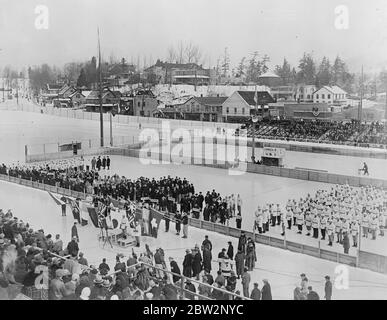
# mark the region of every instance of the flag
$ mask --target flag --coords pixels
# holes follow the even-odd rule
[[[50,192],[48,192],[49,194],[55,202],[57,205],[61,205],[65,204],[65,201],[61,201],[63,200],[59,198]]]
[[[96,210],[98,217],[98,226],[101,228],[105,228],[106,230],[106,212],[107,206],[101,202],[99,200],[98,203]]]
[[[96,228],[99,228],[98,217],[96,210],[96,208],[94,207],[88,207],[87,209],[89,213],[90,218],[93,224]]]
[[[74,219],[75,220],[76,220],[81,224],[80,214],[80,210],[78,205],[76,201],[69,198],[67,198],[69,204],[72,210],[73,215]]]

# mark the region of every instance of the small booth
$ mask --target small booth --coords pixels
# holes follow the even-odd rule
[[[263,149],[263,153],[261,159],[261,163],[264,164],[262,165],[283,167],[283,161],[285,154],[285,150],[284,148],[280,148],[264,147]]]

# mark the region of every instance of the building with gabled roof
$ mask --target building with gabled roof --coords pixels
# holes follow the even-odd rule
[[[263,116],[268,113],[269,108],[268,103],[274,103],[275,101],[268,91],[235,91],[231,96],[226,99],[222,105],[222,115],[223,121],[228,122],[233,122],[244,121],[249,118],[254,114],[258,114]],[[254,100],[257,94],[257,102]]]
[[[348,105],[347,92],[341,88],[336,85],[332,85],[334,86],[324,86],[316,90],[313,94],[313,102],[316,103],[326,103],[330,105],[337,106],[344,106]]]

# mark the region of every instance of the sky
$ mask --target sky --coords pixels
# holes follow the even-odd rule
[[[141,66],[157,59],[165,59],[168,46],[177,44],[179,40],[196,44],[202,49],[204,67],[214,66],[218,58],[223,55],[224,47],[228,48],[232,65],[236,65],[243,56],[250,57],[252,52],[257,51],[262,54],[268,54],[271,59],[270,67],[282,63],[284,57],[296,67],[303,52],[312,52],[317,60],[326,55],[332,60],[338,55],[344,58],[354,71],[360,70],[362,64],[367,71],[376,71],[387,67],[387,0],[193,0],[0,0],[0,68],[8,64],[17,68],[44,63],[59,65],[72,61],[85,61],[97,54],[97,28],[99,27],[103,57],[108,60],[110,56],[136,62],[139,56]],[[34,24],[38,16],[34,9],[39,5],[45,5],[48,9],[48,29],[37,29]],[[339,29],[335,28],[335,20],[339,18],[334,8],[343,4],[348,10],[348,29]]]

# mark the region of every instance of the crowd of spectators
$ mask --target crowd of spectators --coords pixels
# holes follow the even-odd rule
[[[182,221],[182,214],[192,214],[193,218],[198,218],[203,210],[203,220],[228,224],[231,218],[236,217],[237,227],[241,228],[241,209],[242,201],[239,195],[234,195],[222,197],[216,190],[208,191],[204,194],[195,191],[195,187],[185,178],[165,176],[158,179],[142,177],[131,179],[116,174],[108,175],[101,174],[100,170],[96,168],[93,170],[94,165],[88,166],[86,161],[81,158],[75,159],[44,162],[37,164],[19,164],[7,166],[3,163],[0,167],[0,174],[2,174],[43,183],[93,195],[106,205],[110,205],[110,199],[127,200],[139,202],[144,198],[150,198],[163,212],[167,211],[175,220]]]
[[[378,122],[374,122],[360,125],[358,121],[345,122],[333,121],[311,120],[293,119],[291,120],[264,120],[256,125],[255,133],[256,137],[266,137],[274,139],[282,139],[309,140],[320,141],[326,143],[349,143],[355,145],[359,145],[366,146],[370,144],[387,146],[387,129],[386,125]],[[247,129],[248,136],[252,136],[253,128],[251,123],[246,123],[240,129]]]
[[[121,254],[117,254],[114,268],[103,258],[98,266],[88,264],[87,256],[80,252],[79,245],[75,236],[66,247],[58,234],[54,239],[42,229],[36,231],[28,224],[14,216],[11,210],[4,212],[0,209],[0,269],[1,299],[10,299],[8,292],[16,287],[27,297],[34,300],[153,300],[202,299],[228,300],[241,299],[240,291],[236,290],[237,280],[241,279],[244,297],[262,300],[271,299],[271,289],[268,280],[264,278],[262,292],[258,288],[258,283],[254,283],[254,289],[250,292],[250,271],[252,271],[249,260],[249,247],[253,247],[255,256],[255,244],[242,233],[238,243],[238,253],[234,256],[232,243],[229,242],[228,250],[222,249],[216,261],[212,259],[212,244],[207,235],[200,248],[197,244],[193,249],[187,249],[181,268],[173,257],[168,257],[169,267],[168,269],[164,251],[160,246],[153,253],[147,244],[138,257],[132,248],[132,253],[128,258]],[[219,267],[214,278],[212,267],[212,261],[219,262]],[[235,264],[230,263],[234,258]],[[236,271],[232,266],[236,264]],[[173,274],[165,271],[170,270]]]

